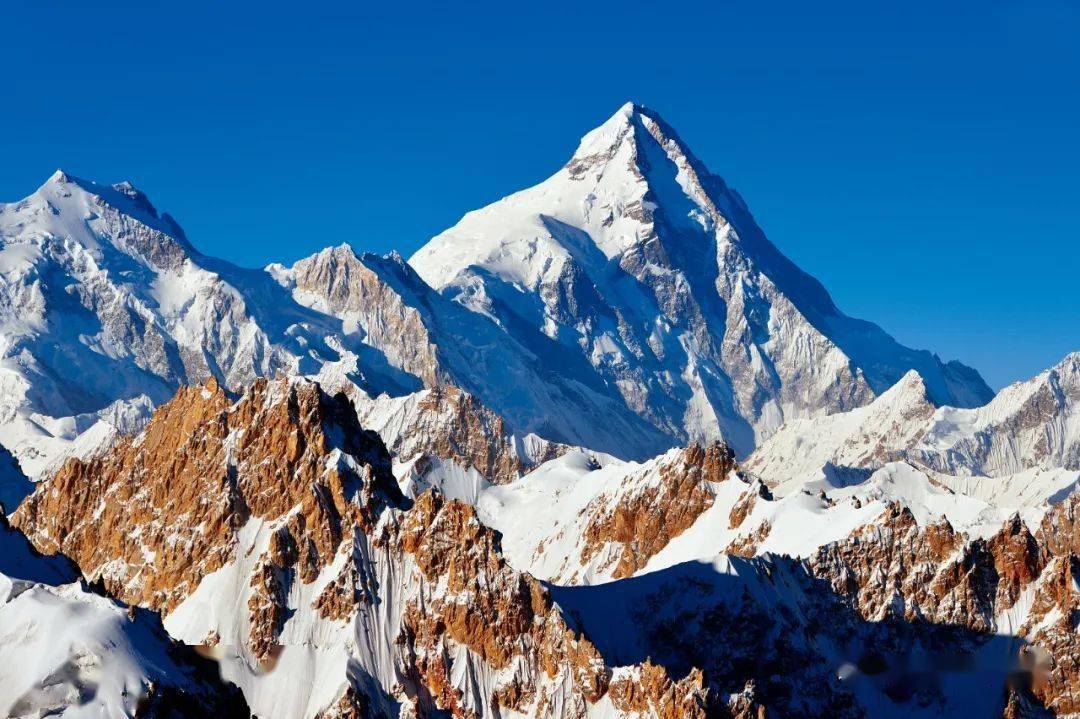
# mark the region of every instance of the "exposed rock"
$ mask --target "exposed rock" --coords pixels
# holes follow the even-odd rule
[[[200,580],[232,559],[237,533],[249,519],[275,520],[290,514],[286,527],[276,533],[264,576],[258,583],[272,600],[280,571],[296,564],[302,580],[310,581],[334,556],[342,540],[357,528],[371,528],[380,511],[400,498],[384,447],[375,435],[361,429],[345,397],[328,397],[313,383],[297,380],[257,380],[235,403],[213,379],[204,386],[181,389],[176,398],[160,408],[140,436],[123,439],[110,453],[86,462],[73,459],[25,501],[13,520],[43,552],[61,552],[73,558],[88,577],[100,577],[110,591],[127,601],[168,611],[194,590]]]
[[[679,460],[660,467],[656,474],[657,482],[636,483],[632,478],[625,483],[634,489],[617,497],[614,503],[603,497],[584,509],[590,519],[584,531],[581,561],[586,563],[607,544],[616,544],[622,548],[612,577],[618,578],[630,576],[639,569],[674,537],[686,530],[713,502],[713,492],[709,484],[723,481],[735,467],[734,456],[729,448],[717,443],[704,448],[699,445],[692,445],[683,451]]]
[[[629,675],[621,676],[612,682],[610,692],[613,705],[620,711],[628,715],[650,716],[659,719],[704,719],[707,715],[707,694],[700,670],[695,670],[677,682],[673,681],[664,668],[653,664],[647,660],[643,665],[635,668]]]

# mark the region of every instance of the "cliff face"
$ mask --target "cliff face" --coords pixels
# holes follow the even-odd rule
[[[629,490],[617,494],[615,498],[600,495],[582,510],[588,518],[582,537],[581,563],[588,565],[603,549],[614,546],[615,550],[611,557],[615,564],[611,577],[618,579],[633,575],[674,538],[690,527],[714,502],[711,484],[724,481],[735,467],[734,455],[726,446],[715,444],[706,448],[696,445],[690,446],[670,462],[662,463],[655,471],[655,481],[635,482],[633,478],[628,479]]]
[[[35,551],[26,538],[0,514],[0,717],[92,716],[200,719],[209,716],[238,719],[250,716],[239,689],[221,680],[216,665],[169,638],[155,612],[124,605],[105,595],[101,586],[80,581],[77,566],[62,557],[45,557]]]
[[[89,461],[71,459],[19,508],[13,519],[43,551],[64,553],[76,561],[87,576],[101,579],[108,590],[124,600],[168,611],[193,592],[201,579],[233,559],[238,533],[247,522],[288,519],[277,533],[273,559],[293,565],[309,580],[330,562],[345,536],[372,527],[380,511],[400,498],[384,448],[376,435],[361,430],[350,403],[342,396],[330,398],[310,381],[259,379],[235,401],[214,381],[184,390],[157,411],[142,434],[121,440],[110,452]]]

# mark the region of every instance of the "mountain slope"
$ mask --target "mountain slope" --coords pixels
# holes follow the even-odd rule
[[[397,368],[429,386],[452,384],[473,395],[504,419],[517,435],[535,434],[549,440],[588,447],[618,455],[645,456],[664,450],[672,441],[638,417],[623,410],[620,397],[591,374],[583,361],[566,362],[558,345],[535,330],[514,338],[502,331],[489,318],[469,310],[433,291],[395,252],[384,258],[370,254],[358,257],[348,246],[326,249],[287,268],[275,264],[266,268],[298,303],[340,319],[347,331],[358,330],[369,344]],[[552,371],[560,362],[564,371]]]
[[[1004,389],[986,406],[973,409],[943,407],[936,413],[913,453],[920,461],[941,471],[999,476],[1034,467],[1080,469],[1080,351],[1068,355],[1059,363],[1030,380],[1016,383]]]
[[[498,534],[480,523],[473,508],[429,491],[410,503],[403,498],[390,472],[390,458],[375,433],[362,429],[344,393],[328,397],[316,383],[299,378],[258,379],[241,396],[230,396],[215,381],[183,390],[156,411],[144,430],[89,461],[71,459],[24,502],[13,518],[39,549],[71,555],[83,572],[122,598],[161,611],[170,634],[220,657],[225,677],[239,685],[257,716],[290,719],[302,717],[501,716],[705,718],[699,676],[674,680],[660,668],[607,666],[586,638],[569,626],[544,586],[504,561]],[[653,687],[635,687],[633,672],[650,671]]]
[[[993,394],[973,370],[900,345],[876,326],[842,315],[819,283],[793,265],[765,237],[739,196],[704,168],[660,117],[644,108],[628,103],[603,125],[587,135],[567,165],[545,182],[466,215],[459,224],[434,238],[409,260],[421,277],[449,297],[496,320],[507,334],[521,339],[538,330],[561,345],[568,360],[585,360],[601,383],[617,388],[627,409],[646,420],[664,434],[684,441],[723,438],[743,455],[787,420],[849,409],[865,404],[914,368],[924,377],[934,403],[970,406],[985,403]]]
[[[498,530],[509,563],[547,580],[557,603],[583,628],[607,662],[637,662],[647,657],[677,675],[694,666],[731,715],[754,716],[760,705],[782,716],[1001,716],[1007,701],[1074,711],[1073,692],[1079,681],[1073,609],[1080,601],[1074,581],[1079,472],[1057,469],[997,479],[946,477],[896,461],[843,486],[816,479],[786,482],[774,493],[739,470],[721,448],[690,448],[643,463],[592,465],[584,454],[569,452],[508,485],[492,485],[448,462],[430,464],[424,477],[405,476],[407,486],[432,487],[476,504],[478,519]],[[1054,662],[1027,689],[1016,662],[1045,660],[1048,651]],[[932,672],[937,662],[951,662],[949,672]]]

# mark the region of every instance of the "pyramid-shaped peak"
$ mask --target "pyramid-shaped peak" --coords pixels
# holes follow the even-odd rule
[[[47,179],[46,184],[65,184],[71,181],[70,177],[63,169],[59,168]]]
[[[642,104],[631,101],[628,101],[621,106],[609,119],[605,124],[615,121],[626,124],[646,118],[654,122],[664,122],[658,113]]]

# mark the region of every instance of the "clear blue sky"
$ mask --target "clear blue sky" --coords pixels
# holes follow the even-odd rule
[[[994,387],[1032,375],[1080,346],[1080,49],[1080,5],[1072,0],[883,3],[529,3],[415,5],[195,3],[79,3],[42,1],[6,3],[3,21],[0,200],[27,195],[56,168],[106,182],[130,179],[179,220],[200,249],[248,266],[296,259],[327,245],[348,242],[359,250],[411,252],[463,213],[547,177],[569,157],[579,137],[630,98],[660,111],[709,167],[739,189],[776,245],[824,282],[845,312],[876,321],[901,340],[973,364]]]

